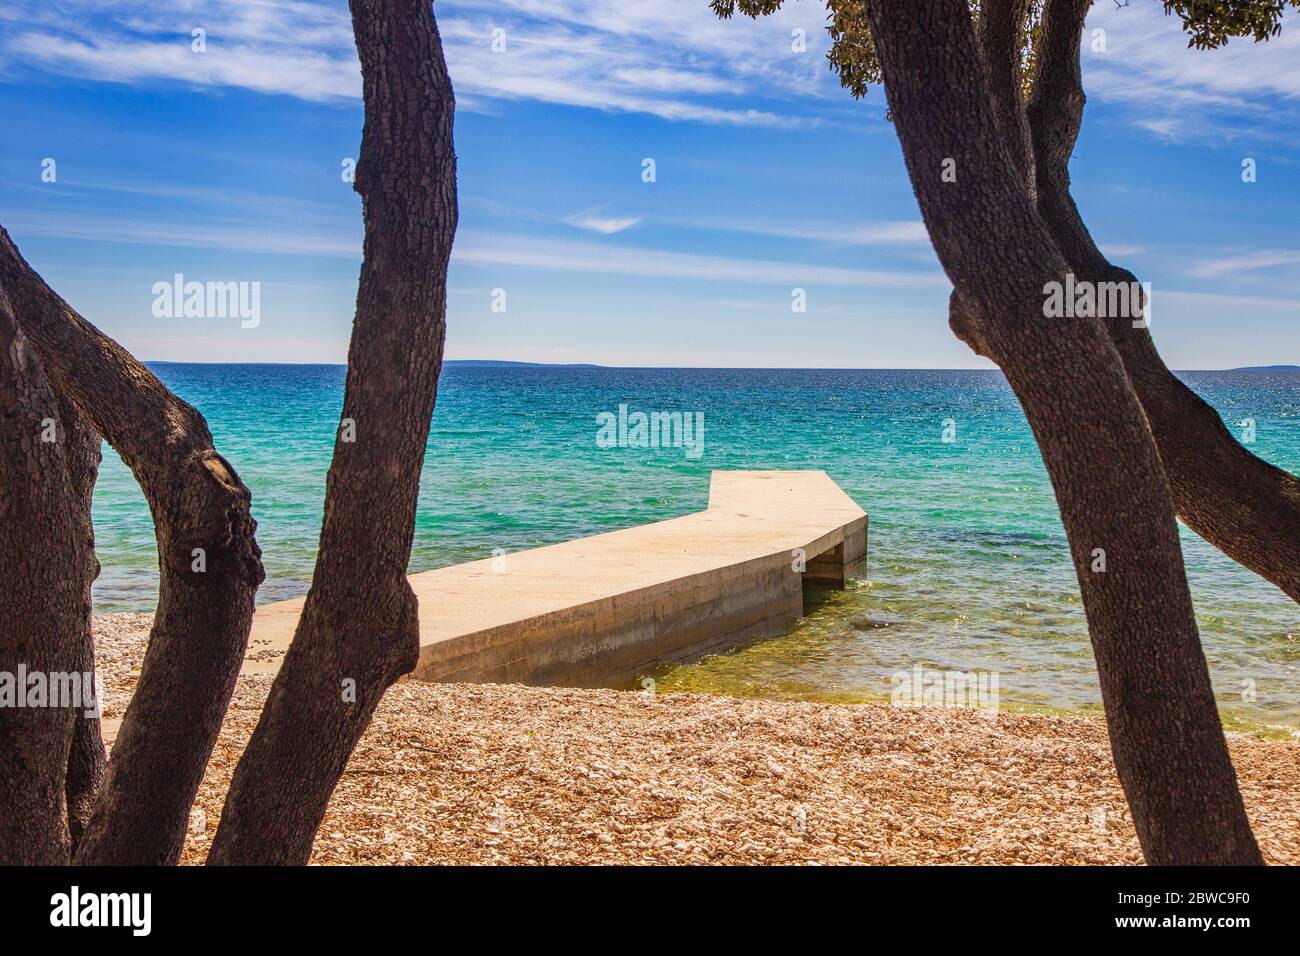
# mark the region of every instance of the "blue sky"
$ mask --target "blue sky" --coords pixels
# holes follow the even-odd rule
[[[823,4],[793,0],[774,18],[717,22],[704,0],[440,0],[435,5],[456,90],[461,218],[450,278],[447,357],[661,366],[982,367],[946,326],[947,283],[927,242],[880,91],[854,102],[827,69]],[[63,297],[141,358],[189,361],[343,362],[360,258],[360,201],[340,172],[357,152],[361,129],[360,82],[345,1],[339,0],[83,0],[77,3],[0,0],[0,218],[31,262]],[[1170,365],[1189,369],[1300,361],[1300,19],[1266,45],[1235,41],[1225,51],[1195,52],[1155,0],[1135,0],[1127,9],[1099,3],[1089,27],[1106,30],[1106,52],[1084,52],[1088,109],[1073,168],[1076,198],[1102,247],[1153,285],[1155,337]],[[261,322],[246,329],[235,319],[154,317],[152,286],[178,273],[188,280],[261,282]],[[1257,182],[1240,179],[1244,157],[1257,160]],[[806,290],[807,312],[790,309],[795,288]],[[492,311],[493,289],[506,290],[506,311]],[[206,30],[206,52],[191,50],[195,28]],[[43,160],[55,159],[56,181],[42,182]],[[646,157],[655,160],[656,182],[641,181]],[[806,52],[791,49],[795,29],[806,31]],[[492,50],[496,29],[504,30],[505,51]]]

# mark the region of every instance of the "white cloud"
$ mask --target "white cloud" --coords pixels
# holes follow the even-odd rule
[[[713,224],[695,223],[697,227],[777,237],[855,246],[906,245],[928,245],[930,240],[923,222],[919,220],[869,222],[849,225],[820,222],[733,222]]]
[[[654,0],[610,4],[607,0],[483,0],[471,7],[447,3],[440,25],[456,90],[501,99],[527,99],[615,111],[642,112],[668,119],[735,125],[803,125],[816,120],[807,116],[806,99],[833,86],[823,57],[812,48],[800,55],[789,50],[790,23],[806,24],[818,3],[760,20],[718,21],[704,1]],[[800,105],[780,113],[748,105],[757,97]],[[505,50],[493,50],[492,30],[505,30]]]
[[[80,212],[73,214],[44,211],[37,217],[9,216],[6,226],[20,238],[25,235],[136,245],[176,246],[190,248],[213,248],[239,252],[343,258],[360,262],[362,255],[362,227],[359,219],[352,229],[319,225],[278,230],[264,223],[209,221],[200,225],[199,221],[130,220],[118,215],[98,215]]]
[[[889,246],[929,248],[930,243],[927,230],[921,220],[880,220],[844,223],[820,220],[802,213],[781,219],[742,219],[725,213],[706,217],[655,214],[652,221],[657,225],[702,232],[717,232],[780,238],[847,246]],[[536,210],[497,202],[478,196],[462,197],[462,209],[471,206],[495,218],[512,222],[555,223],[555,217]],[[561,220],[567,224],[600,232],[618,232],[647,220],[642,217],[607,217],[602,214],[603,207],[595,207]],[[1137,247],[1117,246],[1117,254],[1131,254],[1126,250],[1141,251]]]
[[[439,0],[436,11],[461,109],[491,111],[501,101],[528,100],[723,125],[794,126],[819,123],[831,109],[852,112],[853,106],[826,68],[825,4],[816,0],[791,0],[774,16],[719,21],[703,0]],[[349,14],[342,0],[83,0],[73,8],[31,0],[15,0],[0,16],[11,23],[10,39],[0,42],[0,71],[34,67],[49,73],[124,83],[173,82],[198,86],[237,87],[319,101],[348,101],[361,95]],[[1269,98],[1300,102],[1300,15],[1289,16],[1281,35],[1259,45],[1242,37],[1215,51],[1188,50],[1178,19],[1164,15],[1156,2],[1121,7],[1096,4],[1088,28],[1106,30],[1105,53],[1084,46],[1085,88],[1101,99],[1134,106],[1134,123],[1167,140],[1230,131],[1244,119],[1258,124],[1268,118]],[[199,25],[208,32],[207,53],[190,52],[190,30]],[[805,29],[810,46],[803,54],[791,51],[791,31]],[[505,51],[493,52],[492,30],[505,30]]]
[[[1189,274],[1203,278],[1211,278],[1238,273],[1284,266],[1300,265],[1300,250],[1263,249],[1240,253],[1199,262],[1192,266]]]
[[[1156,290],[1152,293],[1158,309],[1161,302],[1173,301],[1193,305],[1213,306],[1219,313],[1243,315],[1250,311],[1259,309],[1293,313],[1300,316],[1300,301],[1292,299],[1280,299],[1267,297],[1243,296],[1228,294],[1170,290],[1164,291]],[[1159,321],[1157,317],[1153,321],[1153,325]]]
[[[706,73],[671,69],[663,67],[617,68],[612,75],[614,79],[631,87],[675,93],[695,93],[700,94],[723,93],[740,94],[744,87],[737,81],[713,76]]]
[[[1139,255],[1147,251],[1145,247],[1129,244],[1123,244],[1101,243],[1099,247],[1101,251],[1106,257],[1111,259],[1127,257]]]
[[[919,220],[873,221],[846,224],[813,220],[801,216],[783,220],[750,220],[730,218],[698,218],[656,217],[656,222],[696,230],[744,234],[848,246],[913,246],[928,247],[930,242],[924,223]]]
[[[1176,139],[1179,132],[1185,129],[1185,125],[1180,119],[1172,117],[1162,118],[1142,118],[1134,120],[1137,125],[1164,139]]]
[[[824,3],[794,2],[774,17],[719,22],[704,0],[639,0],[621,3],[593,0],[439,0],[436,11],[452,78],[462,109],[491,110],[493,101],[529,100],[725,125],[799,126],[819,122],[810,112],[810,101],[851,109],[825,67]],[[360,97],[360,79],[347,8],[338,0],[87,0],[74,10],[27,0],[0,14],[20,26],[0,48],[0,69],[37,68],[49,73],[131,84],[173,82],[203,87],[237,87],[319,101],[346,101]],[[790,50],[790,30],[796,26],[806,29],[811,46],[801,54]],[[207,52],[191,51],[191,29],[206,30]],[[493,50],[493,29],[505,30],[505,50]]]
[[[1088,30],[1105,30],[1106,51],[1092,51],[1091,33],[1084,36],[1083,61],[1085,91],[1103,100],[1128,105],[1139,111],[1132,122],[1164,139],[1182,139],[1190,136],[1229,135],[1244,123],[1257,125],[1267,120],[1276,102],[1300,101],[1300,71],[1294,67],[1300,59],[1300,15],[1286,16],[1281,34],[1259,44],[1248,38],[1234,38],[1217,50],[1190,50],[1178,18],[1165,15],[1158,3],[1146,2],[1122,7],[1107,3],[1094,5],[1088,20]]]
[[[950,285],[940,270],[864,270],[795,262],[739,258],[463,229],[457,233],[452,255],[452,263],[505,266],[572,273],[614,275],[770,285],[856,287],[886,289],[946,289]],[[124,244],[226,249],[238,252],[361,260],[361,225],[338,221],[297,228],[290,224],[279,231],[263,222],[212,222],[201,226],[192,221],[132,220],[117,216],[47,213],[35,218],[11,217],[7,225],[22,244],[26,235]]]
[[[570,220],[571,224],[584,229],[604,234],[613,234],[621,232],[636,225],[642,220],[638,217],[611,218],[585,214]]]
[[[131,83],[163,79],[201,86],[237,86],[264,93],[290,95],[309,100],[326,101],[360,96],[361,79],[357,62],[306,51],[250,46],[213,47],[206,54],[191,51],[187,36],[173,41],[137,41],[124,43],[72,39],[29,31],[16,37],[6,48],[8,53],[56,72],[122,83]]]
[[[458,234],[452,262],[500,265],[555,271],[724,282],[787,285],[791,287],[818,285],[888,289],[948,289],[949,282],[939,269],[924,271],[895,271],[865,270],[783,261],[742,259],[595,243],[545,239],[512,235],[470,232]]]

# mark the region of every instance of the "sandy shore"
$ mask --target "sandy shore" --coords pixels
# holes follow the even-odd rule
[[[436,685],[405,682],[390,690],[350,763],[316,841],[315,863],[734,863],[1138,863],[1141,857],[1100,720],[867,705],[833,705],[498,685]],[[1300,744],[1232,737],[1231,749],[1255,831],[1269,863],[1300,864]],[[184,862],[201,863],[218,819],[226,785],[269,688],[271,677],[242,677],[199,797]],[[139,670],[149,616],[112,614],[97,621],[99,658],[108,689],[105,718],[120,718]]]

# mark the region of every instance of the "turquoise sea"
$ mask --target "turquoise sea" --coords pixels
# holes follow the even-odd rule
[[[676,516],[705,507],[711,469],[815,468],[827,471],[870,514],[869,571],[845,592],[827,594],[789,634],[656,674],[661,689],[842,701],[889,698],[890,675],[917,665],[941,670],[997,672],[1003,707],[1098,712],[1099,695],[1084,619],[1055,502],[1027,423],[1000,373],[980,371],[707,370],[449,366],[444,370],[424,472],[411,569],[418,571]],[[331,366],[157,364],[151,366],[167,384],[206,415],[220,449],[250,486],[268,576],[259,601],[302,595],[308,586],[318,534],[325,476],[341,406],[344,368]],[[1204,642],[1227,725],[1300,734],[1300,613],[1284,595],[1185,531],[1184,549]],[[94,501],[101,573],[96,611],[151,610],[156,597],[156,553],[148,510],[125,467],[108,451]],[[1300,372],[1188,372],[1182,375],[1239,433],[1254,421],[1253,452],[1289,470],[1300,469]],[[598,447],[598,416],[628,410],[703,414],[703,453],[691,458],[683,448]]]

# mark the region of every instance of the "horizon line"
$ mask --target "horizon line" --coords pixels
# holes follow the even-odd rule
[[[444,367],[450,365],[488,367],[593,369],[614,370],[717,371],[896,371],[993,372],[1004,374],[1001,368],[974,367],[902,366],[877,367],[867,366],[709,366],[605,365],[594,363],[547,363],[516,360],[450,359],[441,362]],[[347,368],[347,362],[209,362],[162,359],[141,359],[144,365],[173,365],[206,366]],[[1300,371],[1300,364],[1273,363],[1266,365],[1253,365],[1222,368],[1179,368],[1170,370],[1176,372],[1288,371]]]

